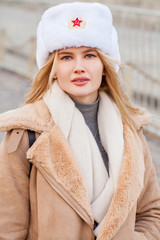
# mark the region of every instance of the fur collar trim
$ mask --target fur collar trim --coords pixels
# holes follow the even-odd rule
[[[114,191],[115,191],[120,170],[124,147],[123,131],[123,127],[120,114],[116,106],[104,92],[100,92],[100,98],[98,114],[98,125],[102,143],[109,157],[109,168],[110,176],[109,178],[101,155],[94,138],[89,129],[86,125],[83,117],[79,110],[75,107],[74,103],[71,99],[59,86],[57,81],[55,81],[50,92],[50,90],[45,94],[44,99],[56,124],[60,128],[70,145],[75,158],[81,170],[82,175],[88,191],[89,198],[93,212],[94,219],[99,225],[94,231],[97,237],[100,228],[103,222],[103,220],[108,210]],[[116,151],[114,150],[116,145]],[[65,109],[64,106],[64,101],[65,103]]]
[[[134,122],[135,122],[137,131],[138,131],[144,126],[148,126],[146,125],[150,124],[151,120],[151,114],[145,109],[141,107],[139,107],[140,114],[137,115],[132,117]]]
[[[29,129],[37,132],[40,133],[48,129],[48,127],[51,121],[52,120],[52,125],[54,121],[51,118],[49,111],[45,103],[41,100],[32,104],[28,104],[23,106],[16,109],[10,110],[1,114],[0,115],[0,131],[2,132],[11,130],[17,128],[25,129]]]
[[[121,227],[127,218],[133,206],[137,200],[143,187],[144,175],[145,168],[143,159],[144,159],[143,153],[143,149],[141,141],[137,134],[130,130],[128,126],[124,125],[124,136],[125,146],[123,159],[120,173],[116,190],[111,203],[107,214],[105,220],[104,224],[98,236],[97,240],[109,240],[113,238],[113,237]]]
[[[86,189],[78,167],[71,152],[69,145],[65,139],[64,135],[54,123],[52,119],[45,103],[41,99],[41,101],[31,104],[26,105],[21,108],[4,113],[0,115],[0,131],[8,131],[14,128],[30,129],[41,133],[34,145],[28,151],[27,156],[36,166],[53,188],[56,181],[61,187],[60,192],[65,192],[66,194],[64,197],[70,204],[71,198],[74,203],[73,207],[80,210],[79,211],[85,221],[92,227],[93,225],[93,219],[89,201]],[[144,165],[143,158],[143,151],[141,141],[137,134],[124,124],[124,142],[125,144],[121,170],[119,175],[117,187],[115,192],[103,225],[100,231],[97,239],[106,240],[112,239],[113,237],[123,224],[137,199],[143,187]],[[137,126],[141,127],[150,121],[148,114],[142,114],[135,119]],[[59,154],[59,149],[61,149],[61,157]],[[54,149],[51,148],[51,143]],[[54,158],[52,157],[54,152]]]
[[[50,124],[53,125],[54,123],[52,119],[51,115],[48,109],[48,108],[43,100],[41,100],[31,104],[27,104],[23,106],[0,114],[0,131],[3,132],[8,131],[15,128],[29,129],[40,133],[48,129]],[[142,113],[132,118],[135,122],[138,130],[142,127],[149,124],[151,121],[151,116],[145,109],[141,108],[140,107],[141,112]]]

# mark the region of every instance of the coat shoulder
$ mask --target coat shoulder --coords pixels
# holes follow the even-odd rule
[[[3,132],[9,131],[13,129],[29,129],[40,133],[43,131],[47,124],[50,120],[51,117],[48,109],[46,105],[43,100],[41,100],[33,103],[27,104],[21,107],[11,110],[8,111],[1,114],[0,115],[0,131]]]
[[[137,110],[138,110],[136,114],[132,116],[133,121],[134,121],[137,131],[138,131],[145,126],[149,125],[151,122],[151,114],[145,109],[141,107],[138,107]]]

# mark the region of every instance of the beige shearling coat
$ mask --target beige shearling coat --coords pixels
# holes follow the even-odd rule
[[[75,160],[68,143],[62,133],[54,123],[45,103],[42,100],[31,104],[26,105],[21,108],[4,113],[0,115],[0,131],[6,131],[7,133],[0,147],[0,240],[20,240],[24,239],[31,240],[94,240],[93,227],[94,221],[85,185],[78,166]],[[156,179],[155,172],[147,145],[141,129],[143,125],[147,124],[149,120],[147,115],[142,115],[135,119],[137,126],[137,132],[132,131],[124,124],[124,136],[125,146],[121,169],[117,187],[103,225],[96,240],[160,240],[160,191]],[[34,130],[37,134],[37,140],[29,150],[28,137],[26,129]],[[29,178],[29,173],[30,165],[29,161],[34,163]]]

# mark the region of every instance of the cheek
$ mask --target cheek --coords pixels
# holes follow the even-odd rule
[[[97,64],[97,68],[94,69],[97,71],[94,71],[98,74],[94,74],[99,78],[97,79],[102,80],[102,76],[104,71],[104,67],[103,67],[102,63],[98,63],[100,64]]]
[[[56,74],[57,78],[62,79],[60,80],[67,78],[68,77],[70,73],[70,69],[68,65],[68,67],[65,65],[64,65],[57,67],[56,72]]]
[[[65,91],[67,86],[68,81],[67,81],[69,78],[68,71],[66,67],[64,66],[59,65],[56,69],[56,75],[58,83],[61,89]]]
[[[103,67],[103,65],[99,63],[98,65],[97,63],[97,72],[96,70],[97,75],[96,73],[95,76],[96,78],[95,79],[97,88],[98,87],[99,88],[102,82],[103,70],[104,72]]]
[[[63,68],[59,67],[57,67],[56,70],[56,74],[57,78],[61,78],[61,75],[63,75]]]
[[[98,61],[97,62],[95,66],[95,70],[97,71],[97,74],[102,75],[104,71],[104,66],[100,60]]]

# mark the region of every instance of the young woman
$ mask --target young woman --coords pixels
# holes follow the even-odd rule
[[[118,78],[118,71],[120,63],[120,57],[116,30],[112,24],[112,16],[110,10],[105,6],[98,3],[81,3],[76,2],[62,4],[46,10],[38,26],[37,35],[37,61],[39,69],[27,98],[26,104],[22,107],[0,115],[0,130],[7,132],[0,148],[0,239],[7,240],[19,239],[42,240],[94,240],[160,240],[160,192],[157,182],[155,172],[147,144],[143,134],[143,126],[150,122],[150,117],[145,111],[132,105],[123,91]],[[35,133],[36,141],[31,139]]]

